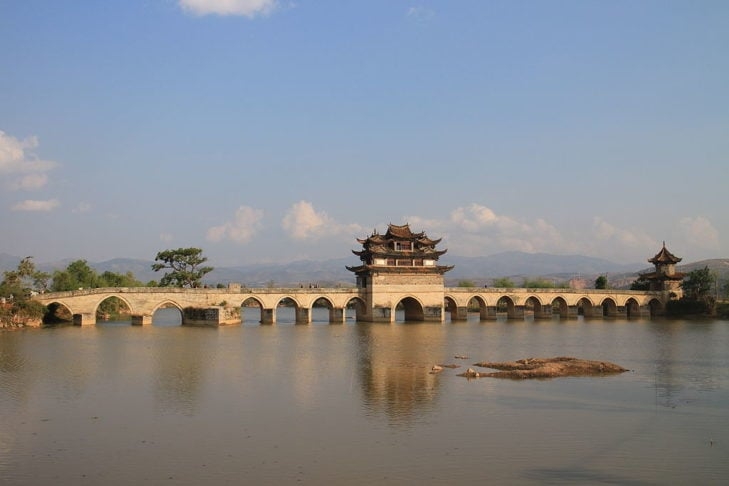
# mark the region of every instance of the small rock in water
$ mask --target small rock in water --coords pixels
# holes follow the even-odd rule
[[[476,371],[472,368],[468,368],[465,372],[458,375],[459,376],[469,378],[477,378],[482,376],[483,374]]]

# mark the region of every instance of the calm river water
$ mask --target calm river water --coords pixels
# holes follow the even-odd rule
[[[325,324],[326,316],[315,309],[315,323],[297,327],[279,309],[280,324],[260,327],[250,316],[243,325],[216,329],[179,327],[176,315],[156,314],[154,326],[136,327],[117,323],[0,333],[0,483],[16,485],[383,484],[725,484],[729,479],[729,321],[580,320],[470,322],[437,324]],[[475,361],[563,356],[612,361],[632,370],[617,376],[514,381],[489,378],[469,380],[455,375]],[[463,368],[428,374],[435,363],[460,364]]]

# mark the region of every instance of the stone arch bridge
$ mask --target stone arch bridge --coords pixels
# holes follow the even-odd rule
[[[132,315],[132,323],[136,325],[149,325],[157,308],[176,307],[182,312],[182,325],[202,325],[215,326],[241,323],[241,306],[257,306],[260,310],[260,321],[263,325],[276,323],[276,310],[281,304],[294,306],[296,323],[307,324],[311,322],[311,310],[315,305],[329,308],[329,323],[345,323],[347,308],[354,308],[358,321],[395,322],[396,310],[403,309],[405,321],[445,321],[448,313],[452,321],[465,320],[470,312],[479,314],[481,320],[490,320],[502,316],[512,319],[522,319],[526,316],[542,319],[558,315],[562,318],[575,318],[579,315],[596,318],[607,317],[642,318],[662,315],[670,295],[664,292],[654,291],[497,288],[443,288],[442,308],[425,307],[415,287],[409,292],[390,292],[377,294],[375,302],[359,288],[243,288],[232,284],[229,288],[192,289],[170,288],[101,288],[39,294],[34,297],[39,303],[63,307],[71,314],[75,325],[96,325],[97,310],[102,302],[112,297],[118,298],[127,305]]]

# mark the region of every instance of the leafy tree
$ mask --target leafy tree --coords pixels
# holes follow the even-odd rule
[[[630,290],[646,291],[650,290],[650,282],[646,280],[636,279],[636,280],[632,282],[630,286]]]
[[[84,260],[76,260],[68,265],[65,270],[58,270],[54,272],[51,287],[53,291],[68,291],[83,288],[122,287],[139,287],[145,285],[134,277],[132,272],[121,274],[109,271],[105,271],[100,275]]]
[[[704,268],[691,271],[685,276],[681,286],[683,290],[683,296],[678,300],[672,300],[668,302],[666,310],[669,315],[679,316],[688,315],[713,315],[716,308],[714,296],[712,294],[716,278],[706,266]]]
[[[457,285],[459,287],[465,288],[468,287],[475,287],[475,283],[471,280],[460,280]]]
[[[145,285],[134,277],[133,272],[128,272],[125,274],[121,274],[109,271],[106,271],[100,275],[100,286],[107,287],[141,287]]]
[[[544,289],[551,288],[555,288],[558,286],[553,282],[541,277],[534,279],[529,279],[525,278],[523,282],[523,288]]]
[[[498,278],[494,280],[492,285],[493,287],[502,288],[514,288],[515,286],[512,280],[507,277],[501,277],[503,278]]]
[[[688,300],[708,302],[712,298],[711,293],[716,279],[707,266],[702,269],[694,270],[688,273],[681,284],[682,289],[684,293],[684,298]]]
[[[608,285],[608,281],[607,276],[603,275],[601,275],[596,278],[595,283],[594,285],[595,289],[607,289]]]
[[[51,287],[52,291],[66,291],[75,290],[81,288],[96,288],[102,286],[98,275],[94,269],[89,266],[86,260],[77,260],[70,263],[65,270],[58,270],[54,272]]]
[[[722,300],[726,300],[729,296],[729,280],[727,280],[720,286],[721,292],[720,296]]]
[[[45,290],[49,274],[37,271],[31,257],[25,257],[19,264],[17,270],[4,272],[4,277],[0,285],[0,327],[11,327],[24,326],[30,321],[42,318],[45,312],[45,306],[31,299],[33,293]]]
[[[190,287],[191,288],[200,287],[203,276],[212,271],[214,267],[204,266],[200,266],[207,261],[207,257],[203,257],[201,248],[190,248],[179,248],[175,250],[167,250],[158,252],[155,261],[163,262],[153,264],[152,269],[156,271],[164,269],[171,269],[172,271],[165,274],[160,281],[160,286]]]

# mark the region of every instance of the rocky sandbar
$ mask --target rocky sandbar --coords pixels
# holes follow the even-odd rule
[[[616,364],[604,361],[598,361],[588,360],[571,357],[556,357],[552,358],[530,358],[507,362],[483,362],[475,363],[474,366],[501,370],[496,372],[479,372],[470,375],[466,373],[459,376],[474,377],[489,377],[519,379],[536,378],[549,378],[571,376],[592,376],[622,373],[628,370]]]

